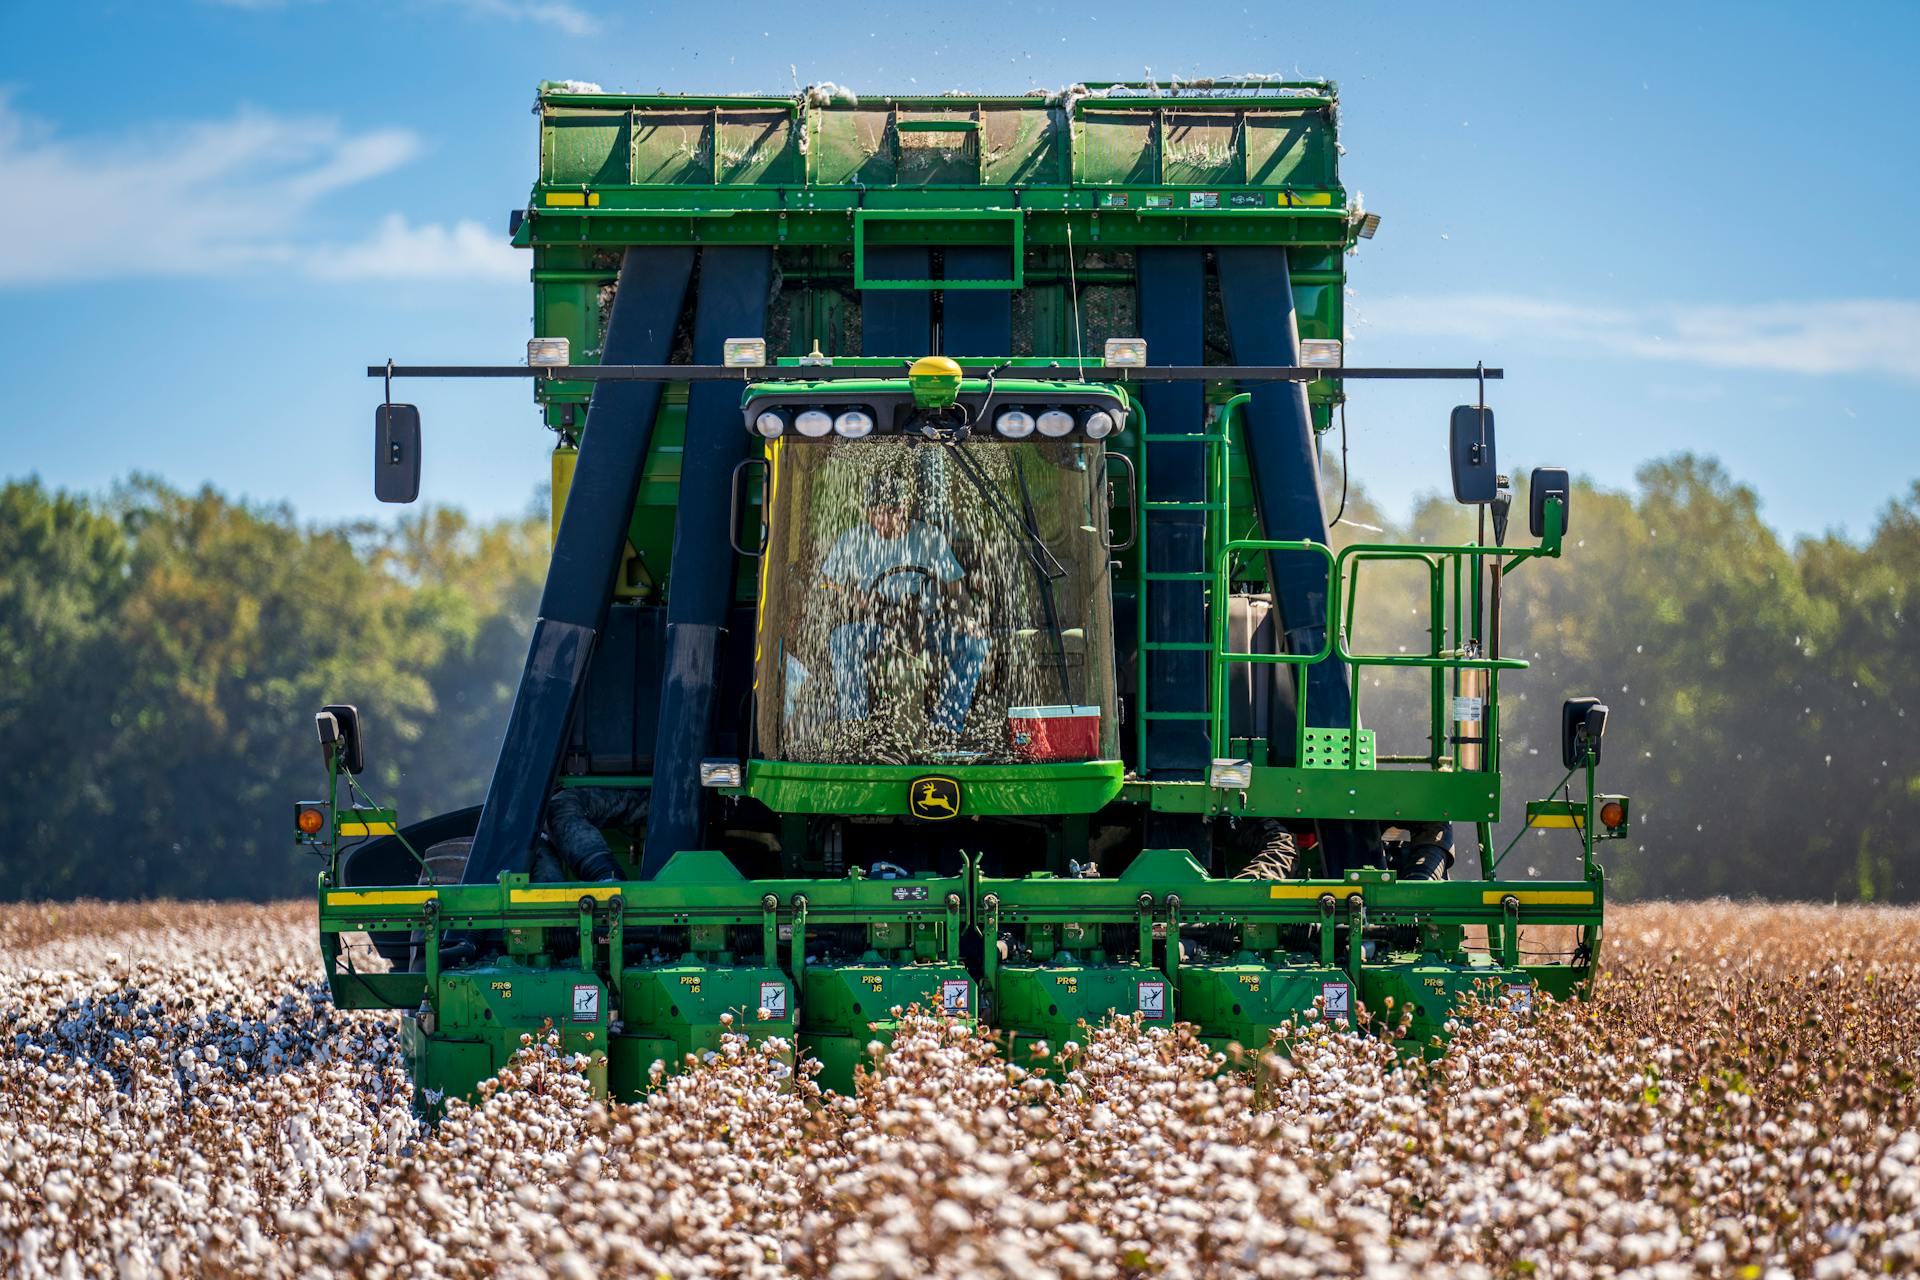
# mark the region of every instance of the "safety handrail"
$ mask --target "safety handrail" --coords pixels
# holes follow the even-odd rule
[[[1495,558],[1502,574],[1528,558],[1558,555],[1558,519],[1550,519],[1548,536],[1536,547],[1508,547],[1467,544],[1428,546],[1380,543],[1351,544],[1337,552],[1313,540],[1236,539],[1223,543],[1215,561],[1211,667],[1212,739],[1223,752],[1231,741],[1227,691],[1229,668],[1240,663],[1263,663],[1306,668],[1333,657],[1351,670],[1352,739],[1345,767],[1358,770],[1362,756],[1359,744],[1362,669],[1372,667],[1432,670],[1428,766],[1441,767],[1445,717],[1444,672],[1489,671],[1485,700],[1485,751],[1480,759],[1482,771],[1497,767],[1491,744],[1497,728],[1497,672],[1527,669],[1525,659],[1480,656],[1467,650],[1460,640],[1468,631],[1464,608],[1464,567],[1477,559]],[[1228,647],[1228,602],[1236,557],[1247,553],[1317,553],[1328,562],[1324,641],[1317,653],[1237,653]],[[1385,561],[1414,561],[1427,567],[1428,579],[1430,651],[1424,654],[1380,654],[1355,651],[1350,642],[1360,565]],[[1304,758],[1308,725],[1303,712],[1296,716],[1295,760]],[[1451,563],[1456,581],[1451,629],[1447,625],[1445,571]],[[1444,642],[1449,630],[1455,641],[1450,649]]]
[[[1213,642],[1210,657],[1211,713],[1211,740],[1222,753],[1229,742],[1230,717],[1227,696],[1228,667],[1236,663],[1262,663],[1304,667],[1323,661],[1336,650],[1332,621],[1338,617],[1339,582],[1336,557],[1326,545],[1309,540],[1235,539],[1224,542],[1215,561],[1212,608]],[[1268,553],[1281,552],[1313,552],[1325,559],[1328,570],[1327,613],[1320,650],[1312,654],[1270,653],[1240,653],[1229,650],[1227,636],[1232,567],[1236,553]],[[1296,760],[1305,748],[1305,716],[1296,716]]]

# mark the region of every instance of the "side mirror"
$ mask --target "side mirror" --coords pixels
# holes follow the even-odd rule
[[[1544,537],[1546,504],[1549,496],[1558,497],[1561,507],[1561,533],[1566,534],[1570,524],[1570,479],[1568,471],[1562,468],[1534,468],[1529,483],[1529,521],[1531,534],[1536,539]]]
[[[317,733],[324,752],[337,752],[342,768],[350,774],[359,775],[364,767],[363,741],[356,706],[345,704],[332,704],[322,709],[315,717]]]
[[[1495,435],[1493,411],[1489,408],[1463,404],[1453,409],[1450,421],[1450,457],[1455,500],[1466,505],[1493,502],[1498,488],[1498,476],[1495,458]]]
[[[1608,707],[1592,696],[1567,699],[1562,709],[1562,753],[1564,766],[1570,771],[1583,764],[1590,753],[1596,765],[1601,756],[1601,745],[1609,712]]]
[[[419,495],[421,467],[421,423],[418,408],[409,404],[384,403],[376,408],[376,436],[374,465],[375,493],[379,501],[389,503],[412,503]]]

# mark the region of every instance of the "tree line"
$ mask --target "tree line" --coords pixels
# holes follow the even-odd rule
[[[478,802],[495,757],[546,563],[545,514],[480,524],[443,507],[391,523],[303,524],[288,506],[253,504],[137,478],[102,496],[56,492],[29,478],[0,489],[0,897],[269,897],[305,894],[319,865],[290,843],[292,801],[316,795],[323,779],[310,718],[327,701],[357,702],[368,727],[367,790],[411,819]],[[1612,890],[1630,896],[1759,895],[1784,899],[1920,900],[1920,758],[1911,737],[1920,715],[1920,640],[1909,623],[1920,581],[1920,484],[1881,513],[1864,542],[1831,536],[1785,545],[1762,520],[1756,496],[1711,460],[1683,455],[1645,465],[1631,493],[1577,486],[1564,558],[1529,564],[1506,580],[1503,652],[1533,664],[1502,682],[1509,816],[1557,783],[1560,699],[1591,692],[1612,706],[1602,785],[1634,796],[1632,837],[1602,848]],[[1340,535],[1445,544],[1472,533],[1462,508],[1433,499],[1398,528],[1355,490]],[[1381,572],[1354,637],[1368,649],[1425,632],[1424,586]],[[1371,670],[1361,708],[1388,753],[1424,731],[1422,688]],[[1502,874],[1567,875],[1571,848],[1566,831],[1522,834]],[[1524,541],[1524,494],[1511,540]]]

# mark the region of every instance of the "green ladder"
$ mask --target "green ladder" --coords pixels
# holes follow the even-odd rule
[[[1148,473],[1150,446],[1158,443],[1199,444],[1205,448],[1204,489],[1211,497],[1194,501],[1149,501],[1142,497],[1138,503],[1139,541],[1135,558],[1136,608],[1136,768],[1142,775],[1149,774],[1147,748],[1149,723],[1159,721],[1211,722],[1212,710],[1169,710],[1153,706],[1150,699],[1149,655],[1173,652],[1215,652],[1213,640],[1165,641],[1149,636],[1149,584],[1165,582],[1199,582],[1208,618],[1203,624],[1203,634],[1211,636],[1210,615],[1217,602],[1211,601],[1213,574],[1209,567],[1226,539],[1230,502],[1228,490],[1228,417],[1221,406],[1208,406],[1208,431],[1189,434],[1175,433],[1142,434],[1138,452],[1139,494],[1149,493]],[[1198,512],[1206,514],[1201,569],[1149,570],[1153,524],[1149,517],[1154,512]],[[1210,699],[1214,683],[1210,660],[1204,686]]]

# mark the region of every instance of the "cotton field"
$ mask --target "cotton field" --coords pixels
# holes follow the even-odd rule
[[[1120,1024],[1057,1047],[1045,1073],[1006,1067],[984,1038],[952,1023],[916,1022],[851,1099],[788,1086],[778,1063],[744,1046],[675,1078],[637,1107],[595,1105],[569,1061],[533,1042],[484,1103],[427,1130],[417,1125],[391,1019],[334,1012],[323,997],[309,906],[73,905],[0,909],[0,1267],[27,1276],[929,1276],[1463,1275],[1836,1276],[1920,1271],[1920,911],[1714,904],[1625,907],[1612,912],[1603,992],[1591,1006],[1488,1011],[1463,1028],[1446,1059],[1401,1065],[1376,1040],[1331,1034],[1301,1039],[1292,1055],[1221,1069],[1191,1037]]]

